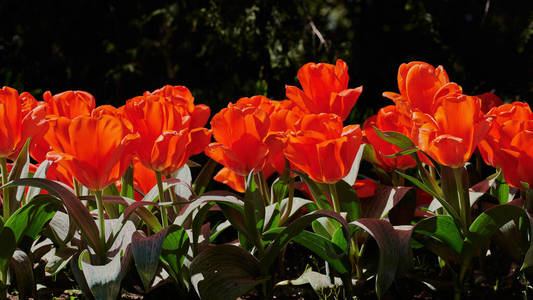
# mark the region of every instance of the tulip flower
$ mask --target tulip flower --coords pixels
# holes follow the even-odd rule
[[[7,158],[14,160],[17,156],[29,137],[32,137],[32,145],[43,136],[48,128],[48,124],[45,118],[46,112],[43,105],[38,105],[35,99],[29,93],[22,93],[20,96],[17,91],[9,87],[3,87],[0,91],[0,158],[5,160]],[[29,146],[32,148],[35,146]]]
[[[533,147],[531,147],[533,140],[533,120],[527,120],[522,126],[522,130],[517,133],[512,139],[509,145],[501,149],[500,159],[499,163],[502,169],[503,174],[506,181],[509,185],[517,188],[524,189],[522,182],[528,184],[529,188],[533,187]]]
[[[309,63],[300,68],[298,72],[298,79],[302,87],[303,91],[294,86],[286,86],[286,97],[307,112],[316,114],[321,113],[333,113],[339,115],[344,121],[349,115],[351,110],[362,92],[362,86],[354,89],[348,89],[348,80],[349,82],[348,68],[345,62],[339,59],[335,66],[327,63]]]
[[[71,120],[63,117],[50,121],[50,126],[54,134],[50,140],[53,150],[47,154],[47,159],[56,162],[83,185],[92,190],[102,190],[121,177],[130,163],[138,136],[130,134],[128,130],[118,118],[106,114],[100,117],[80,116]]]
[[[354,184],[354,188],[359,198],[368,198],[373,197],[376,193],[377,186],[375,181],[371,179],[358,179]]]
[[[489,165],[499,168],[501,167],[501,161],[502,149],[506,149],[510,148],[511,141],[518,133],[524,130],[524,126],[528,120],[533,120],[533,114],[528,104],[521,102],[512,102],[514,103],[506,104],[492,108],[486,115],[493,118],[491,127],[485,139],[482,140],[479,144],[479,150],[485,162]]]
[[[470,158],[480,141],[484,139],[490,127],[489,119],[483,115],[479,98],[456,93],[452,93],[441,97],[433,115],[425,114],[421,112],[414,112],[413,116],[415,124],[412,137],[419,148],[438,162],[439,164],[455,168],[463,166]]]
[[[131,123],[134,130],[139,133],[140,139],[139,146],[136,153],[141,162],[148,168],[161,173],[164,175],[169,175],[183,166],[188,160],[190,156],[202,152],[210,140],[211,132],[203,127],[191,128],[191,118],[183,108],[165,100],[162,96],[143,96],[130,99],[124,106],[120,108],[124,115]]]
[[[144,96],[152,95],[161,96],[166,100],[172,103],[185,109],[187,113],[191,118],[190,128],[199,128],[204,126],[209,118],[210,114],[210,108],[206,105],[201,104],[195,105],[194,102],[194,98],[188,88],[184,86],[175,86],[167,85],[163,87],[152,92],[145,92]]]
[[[340,117],[334,114],[310,114],[303,117],[300,126],[300,130],[289,135],[288,142],[284,152],[285,157],[299,170],[305,173],[315,181],[323,183],[334,183],[348,175],[361,143],[362,139],[362,133],[359,125],[350,125],[343,128],[342,121]]]
[[[401,133],[407,136],[410,136],[410,132],[413,125],[409,115],[402,114],[397,108],[397,106],[391,105],[380,109],[377,115],[375,115],[367,119],[363,125],[363,131],[365,139],[372,147],[376,154],[377,161],[376,162],[384,171],[389,172],[397,169],[402,170],[416,166],[416,162],[412,157],[408,155],[392,158],[385,157],[384,155],[390,155],[395,154],[402,150],[401,148],[386,141],[379,137],[375,131],[374,126],[382,131],[392,131]]]
[[[251,107],[241,108],[235,105],[230,104],[230,106],[222,110],[213,117],[211,125],[216,143],[211,143],[205,150],[206,155],[230,169],[237,174],[241,176],[247,176],[252,170],[259,171],[264,169],[270,159],[275,155],[281,151],[284,145],[284,139],[282,135],[277,133],[269,132],[270,120],[266,112],[256,107]]]
[[[434,111],[436,106],[436,100],[435,96],[440,89],[449,83],[448,75],[442,66],[434,67],[424,62],[414,61],[407,64],[403,64],[399,67],[398,76],[398,85],[400,94],[388,92],[384,93],[384,96],[396,102],[400,99],[407,101],[412,109],[420,111],[431,115]]]

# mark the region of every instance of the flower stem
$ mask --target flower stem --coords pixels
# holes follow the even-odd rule
[[[466,236],[468,233],[471,221],[470,208],[470,204],[469,195],[463,184],[462,172],[462,168],[454,168],[454,174],[460,205],[460,212],[465,228],[464,228]]]
[[[157,183],[159,194],[159,202],[161,203],[165,202],[165,198],[162,181],[162,177],[161,172],[155,170]],[[163,227],[167,227],[168,225],[168,219],[167,215],[166,208],[162,206],[160,206],[161,217],[162,219]]]
[[[337,191],[335,183],[331,183],[333,184],[328,184],[329,189],[331,198],[333,203],[333,210],[338,213],[342,212],[341,211],[340,200],[339,200]]]
[[[10,216],[10,208],[9,189],[11,188],[5,188],[3,191],[3,200],[2,198],[3,214],[4,221],[5,223]],[[0,167],[2,174],[2,185],[6,184],[8,180],[8,176],[7,163],[6,158],[0,158]]]
[[[288,197],[287,208],[286,210],[280,219],[278,225],[281,226],[285,223],[290,216],[292,209],[294,197],[294,178],[290,176],[289,181],[289,193]]]
[[[267,204],[272,204],[271,202],[270,195],[267,182],[263,172],[262,170],[258,172],[258,177],[260,181],[260,186],[262,190],[263,196]]]
[[[100,241],[102,248],[101,259],[103,260],[102,263],[105,263],[105,259],[106,249],[105,251],[106,240],[105,221],[104,208],[102,196],[102,192],[101,190],[98,190],[94,191],[97,206],[99,223],[100,231]]]

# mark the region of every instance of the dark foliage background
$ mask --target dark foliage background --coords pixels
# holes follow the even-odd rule
[[[350,1],[274,0],[236,1],[232,0],[144,1],[139,0],[121,1],[2,1],[0,6],[0,84],[31,92],[39,99],[46,89],[55,93],[72,89],[86,90],[95,95],[98,104],[122,105],[126,99],[168,84],[182,84],[190,88],[198,103],[210,104],[214,112],[243,96],[265,94],[274,99],[284,99],[284,84],[297,85],[296,74],[299,67],[309,61],[334,63],[338,57],[348,62],[351,88],[364,84],[364,90],[350,121],[359,122],[389,102],[380,95],[384,91],[397,91],[396,78],[398,65],[413,60],[423,60],[435,65],[443,64],[452,80],[462,85],[466,93],[471,94],[493,91],[506,101],[533,99],[533,15],[533,1],[484,0],[444,1],[414,1],[354,0]]]

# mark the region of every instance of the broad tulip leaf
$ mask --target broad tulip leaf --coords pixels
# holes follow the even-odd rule
[[[23,299],[36,298],[36,288],[35,281],[33,273],[33,263],[26,253],[24,251],[17,249],[13,254],[10,263],[10,269],[14,272],[16,279],[17,285],[17,289],[20,294],[19,298]]]
[[[308,267],[301,276],[296,279],[292,280],[288,280],[282,281],[276,284],[276,286],[289,285],[287,284],[296,285],[301,285],[310,284],[314,291],[319,292],[327,288],[333,288],[336,286],[342,286],[342,279],[335,277],[332,283],[330,277],[324,274],[317,272],[313,271],[312,268]]]
[[[245,225],[250,235],[248,238],[253,242],[256,247],[261,247],[263,246],[258,244],[262,243],[260,237],[261,235],[265,217],[265,203],[262,197],[258,187],[254,180],[253,170],[248,176],[246,184],[246,188],[244,202],[244,215]]]
[[[192,277],[191,280],[194,287],[201,299],[212,300],[219,300],[234,299],[250,291],[257,285],[265,281],[260,276],[260,270],[258,260],[245,250],[239,247],[231,245],[216,245],[203,251],[193,259],[190,268]]]
[[[349,186],[353,186],[355,184],[356,178],[357,178],[360,166],[366,144],[361,144],[359,148],[353,163],[347,176],[343,178],[343,182],[344,180]]]
[[[361,218],[362,219],[349,223],[360,227],[367,232],[373,237],[380,249],[378,269],[376,276],[376,286],[375,288],[378,298],[382,298],[395,279],[399,264],[400,242],[398,235],[391,224],[385,220]]]
[[[463,246],[463,238],[453,219],[449,216],[444,215],[440,215],[420,220],[415,226],[414,231],[418,234],[426,235],[439,241],[457,253],[461,253]]]
[[[61,202],[54,197],[47,195],[40,195],[24,206],[18,209],[7,221],[3,226],[11,228],[15,236],[17,245],[25,234],[27,236],[33,240],[36,238],[43,227],[47,222],[51,220],[61,205]]]
[[[166,228],[153,235],[146,237],[143,232],[137,231],[133,233],[131,244],[131,248],[137,271],[143,284],[145,291],[149,291],[150,284],[155,276],[159,264],[158,264],[163,242],[167,234],[168,226]]]
[[[162,245],[160,257],[170,266],[172,270],[175,274],[174,276],[178,275],[182,269],[183,264],[189,249],[189,237],[186,230],[177,225],[173,224],[168,227],[166,236],[164,240]]]
[[[340,179],[335,185],[338,194],[340,205],[341,211],[347,213],[346,219],[349,222],[356,220],[361,216],[361,205],[360,200],[354,188],[345,181]]]
[[[295,220],[291,223],[282,231],[278,235],[274,241],[266,248],[264,256],[262,257],[260,266],[263,274],[267,274],[274,261],[280,254],[282,249],[296,236],[300,233],[315,220],[321,217],[327,217],[335,220],[340,223],[344,231],[345,237],[348,241],[350,238],[350,230],[344,218],[337,213],[327,210],[319,210],[300,217]],[[346,248],[346,254],[349,250],[349,247]]]
[[[384,140],[401,148],[402,149],[411,149],[415,147],[414,143],[406,136],[398,132],[390,131],[382,131],[376,127],[373,127],[377,135]]]
[[[272,203],[276,203],[280,201],[282,199],[286,197],[289,190],[289,185],[288,181],[284,180],[283,181],[281,177],[279,177],[272,183],[271,187],[270,196],[272,200]]]
[[[26,141],[23,147],[19,153],[8,176],[8,182],[19,179],[24,172],[24,177],[28,177],[28,171],[30,162],[28,150],[31,138],[30,136]],[[10,215],[14,213],[20,206],[20,203],[24,195],[25,187],[19,187],[16,189],[6,189],[3,193],[9,193],[9,200]]]
[[[122,176],[122,181],[120,193],[120,196],[127,197],[133,199],[134,197],[134,173],[133,166],[130,162],[130,164],[123,175]]]
[[[96,300],[115,300],[120,292],[121,276],[121,271],[122,267],[121,262],[121,254],[119,253],[112,258],[111,261],[104,265],[95,265],[91,264],[89,254],[87,250],[84,250],[80,255],[78,263],[89,289]]]
[[[329,201],[320,188],[309,176],[304,173],[297,171],[292,170],[290,171],[298,175],[307,185],[310,191],[315,202],[319,209],[332,209],[332,207]]]
[[[41,162],[39,166],[33,175],[32,178],[46,178],[46,175],[49,168],[52,163],[52,162],[48,160],[43,160],[45,161]],[[41,189],[39,187],[31,186],[27,188],[26,197],[28,201],[30,200],[37,195],[41,193]]]
[[[194,191],[196,195],[202,195],[206,189],[209,183],[213,177],[213,174],[218,164],[217,162],[209,158],[207,162],[204,165],[192,185]]]
[[[527,228],[529,228],[529,219],[525,211],[521,207],[513,205],[515,203],[511,202],[509,204],[499,205],[493,207],[480,214],[472,223],[469,229],[470,233],[465,240],[462,253],[463,259],[467,261],[471,259],[481,247],[488,243],[493,234],[497,232],[499,228],[509,222],[520,218],[527,223]]]
[[[384,218],[393,207],[401,201],[401,200],[412,187],[395,187],[379,184],[378,183],[375,196],[368,201],[364,201],[361,203],[362,209],[362,217],[367,218]]]
[[[331,267],[339,274],[347,274],[351,269],[351,264],[347,256],[338,257],[334,257],[330,255],[326,249],[328,248],[338,253],[343,252],[339,247],[329,240],[318,234],[304,230],[293,238],[293,241],[305,247],[321,258],[328,262]]]
[[[306,199],[298,197],[293,197],[293,202],[291,210],[289,213],[289,219],[297,213],[301,208],[313,203],[313,201]],[[272,226],[268,227],[271,228],[278,225],[279,217],[285,213],[288,208],[288,203],[289,199],[285,198],[280,202],[279,207],[279,213],[274,214],[274,217],[277,219],[272,222]]]
[[[11,228],[2,226],[0,228],[0,240],[2,241],[2,245],[0,248],[0,272],[5,272],[7,269],[12,256],[15,250],[17,245],[15,235]]]
[[[62,200],[72,218],[89,244],[95,251],[99,255],[103,256],[106,250],[102,248],[99,239],[99,230],[93,218],[85,206],[74,194],[68,187],[63,184],[58,182],[40,178],[28,178],[24,179],[19,179],[11,182],[3,186],[35,186],[47,190],[52,195],[57,197]]]

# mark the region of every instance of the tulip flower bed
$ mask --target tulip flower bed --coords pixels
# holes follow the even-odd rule
[[[451,82],[442,65],[436,68],[424,62],[403,63],[398,70],[398,91],[382,94],[393,102],[361,124],[344,124],[362,91],[362,87],[350,88],[347,65],[340,59],[335,65],[307,63],[298,72],[299,87],[286,86],[286,100],[276,101],[260,96],[239,99],[212,116],[208,106],[195,104],[191,92],[185,86],[167,86],[128,100],[119,108],[106,105],[96,107],[94,96],[84,91],[69,91],[58,94],[44,93],[42,101],[8,87],[0,89],[0,151],[2,214],[0,225],[0,299],[10,297],[50,299],[70,292],[82,299],[152,298],[199,299],[255,299],[286,298],[390,299],[475,298],[492,295],[528,298],[533,261],[532,232],[533,189],[533,114],[526,102],[503,103],[495,94],[466,95],[459,84]],[[211,180],[227,185],[227,189],[213,191]]]

